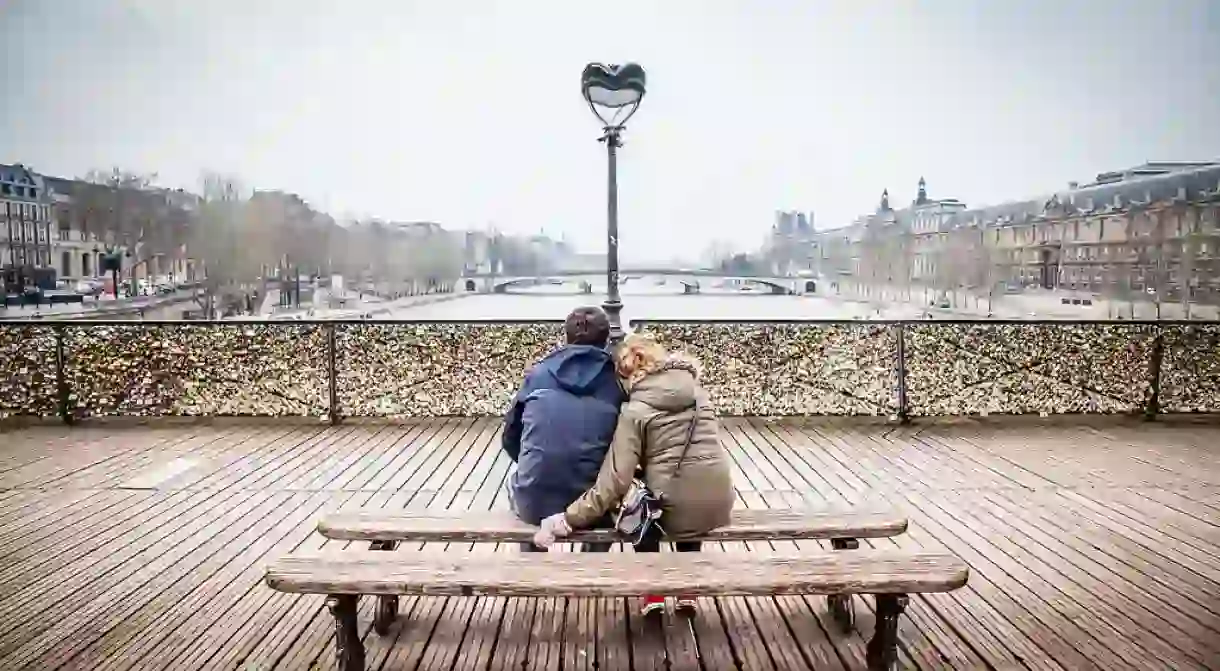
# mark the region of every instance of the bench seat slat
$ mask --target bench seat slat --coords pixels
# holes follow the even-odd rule
[[[901,594],[951,591],[966,584],[969,569],[961,560],[946,554],[862,550],[853,552],[794,555],[757,555],[738,553],[560,553],[492,556],[463,553],[382,553],[352,552],[317,555],[289,555],[269,567],[265,580],[271,588],[286,592],[326,594],[581,597],[638,595],[648,593],[679,593],[705,596],[862,593]]]
[[[323,518],[318,525],[318,532],[327,538],[352,541],[488,542],[524,542],[532,539],[536,527],[521,521],[509,511],[454,511],[450,510],[388,511],[380,509],[333,513]],[[901,535],[907,530],[907,517],[893,511],[829,511],[794,509],[736,509],[730,525],[713,530],[700,539],[709,541],[784,540],[846,538],[879,538]],[[591,542],[620,540],[612,530],[583,530],[570,537],[571,541]]]

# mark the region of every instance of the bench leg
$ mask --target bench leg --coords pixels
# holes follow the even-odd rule
[[[898,622],[909,601],[909,596],[898,594],[877,594],[876,599],[876,620],[875,631],[867,646],[866,660],[870,671],[890,671],[897,668],[898,654]]]
[[[398,614],[399,604],[399,596],[378,596],[374,614],[373,627],[375,632],[381,636],[387,635]],[[396,549],[398,544],[396,541],[371,541],[370,550],[377,551],[392,551]]]
[[[335,639],[338,671],[364,671],[365,663],[365,652],[357,626],[357,613],[358,595],[329,595],[326,604],[335,619],[336,629]]]
[[[851,632],[855,626],[855,613],[853,596],[849,594],[842,595],[829,595],[827,599],[828,609],[833,619],[844,632]],[[857,539],[851,538],[835,538],[830,541],[834,550],[858,549],[859,543]]]

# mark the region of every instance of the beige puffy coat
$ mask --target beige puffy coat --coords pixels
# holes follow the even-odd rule
[[[662,495],[663,516],[660,522],[669,537],[677,539],[702,534],[714,528],[728,524],[735,497],[727,455],[719,440],[719,423],[704,390],[698,383],[698,369],[692,362],[672,357],[660,369],[635,383],[630,390],[628,400],[622,407],[613,440],[594,485],[566,509],[567,523],[574,528],[588,528],[619,504],[639,466],[643,467],[644,480],[654,492]],[[696,425],[677,479],[673,478],[692,420]]]

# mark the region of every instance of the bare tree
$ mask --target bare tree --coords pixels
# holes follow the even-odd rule
[[[450,289],[461,275],[463,267],[463,250],[460,242],[455,234],[442,230],[422,238],[417,246],[418,251],[415,257],[415,281],[426,289]]]
[[[248,252],[245,239],[248,225],[246,191],[237,177],[215,173],[205,173],[201,178],[202,195],[196,218],[192,226],[189,246],[193,257],[203,265],[205,275],[196,299],[208,318],[215,318],[219,302],[234,295],[254,281],[260,270],[260,258]]]
[[[157,256],[170,253],[180,248],[184,231],[184,213],[166,197],[166,190],[155,188],[156,174],[129,171],[116,166],[106,170],[93,169],[77,182],[72,193],[72,208],[76,224],[83,233],[107,246],[126,250],[129,258],[125,270],[133,279],[141,269],[148,272],[147,263]]]
[[[948,300],[948,294],[957,284],[957,271],[954,247],[957,239],[952,232],[941,231],[937,236],[933,258],[934,265],[933,274],[934,302],[939,306],[943,301]]]
[[[82,181],[102,188],[85,190],[82,194],[85,207],[89,208],[94,216],[100,219],[101,230],[97,232],[111,244],[133,250],[148,230],[150,203],[147,194],[158,176],[154,173],[141,173],[128,171],[116,166],[108,170],[93,169],[86,174]]]
[[[1184,205],[1175,206],[1175,216],[1177,220],[1177,229],[1181,242],[1177,284],[1181,299],[1184,317],[1189,320],[1192,315],[1192,300],[1197,287],[1196,270],[1196,258],[1199,252],[1200,244],[1199,226],[1201,222],[1197,206],[1188,208]]]
[[[391,273],[391,260],[395,258],[391,245],[392,232],[383,222],[374,219],[363,223],[355,229],[356,233],[361,239],[358,245],[360,251],[358,258],[370,281],[380,279],[384,280],[404,278],[403,270],[408,263],[405,259],[398,259],[397,264],[400,272]]]
[[[975,225],[965,225],[955,231],[956,242],[955,246],[961,268],[959,282],[969,293],[974,295],[976,308],[980,295],[985,293],[988,297],[988,310],[991,310],[992,261],[989,250],[985,242],[985,230]]]
[[[1199,288],[1198,302],[1207,304],[1214,309],[1220,306],[1220,279],[1216,275],[1217,266],[1216,258],[1220,250],[1216,247],[1220,239],[1220,231],[1217,226],[1220,222],[1220,206],[1213,204],[1194,204],[1196,230],[1200,239],[1199,247],[1200,261],[1194,265]]]

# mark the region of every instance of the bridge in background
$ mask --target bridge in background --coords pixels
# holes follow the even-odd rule
[[[765,286],[774,294],[802,295],[816,292],[818,282],[817,278],[731,274],[720,270],[656,268],[625,268],[620,270],[620,285],[637,278],[658,277],[676,280],[685,286],[687,293],[696,293],[710,281],[726,281]],[[530,276],[481,273],[469,273],[463,277],[461,285],[466,292],[504,293],[514,286],[530,286],[556,279],[571,281],[584,280],[592,284],[605,282],[605,273],[574,271],[560,271]]]

